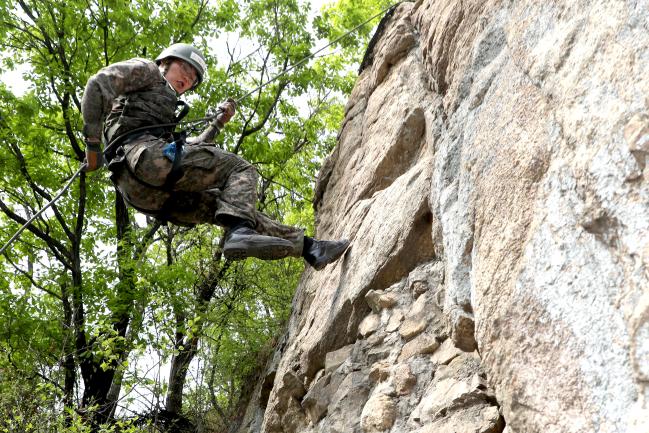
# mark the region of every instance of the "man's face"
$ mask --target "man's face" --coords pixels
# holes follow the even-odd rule
[[[193,87],[197,80],[197,72],[193,66],[182,60],[174,59],[170,64],[165,77],[166,79],[178,94],[182,94]]]

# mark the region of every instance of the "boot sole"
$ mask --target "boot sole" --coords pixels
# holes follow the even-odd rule
[[[257,242],[249,241],[234,242],[224,247],[223,252],[224,257],[229,260],[241,260],[249,257],[253,257],[264,260],[276,260],[285,258],[290,255],[293,245],[288,241],[277,241],[270,244],[267,241]]]
[[[314,269],[318,271],[323,269],[329,264],[334,262],[338,260],[347,249],[350,244],[349,239],[348,241],[336,249],[330,252],[331,253],[329,257],[321,259],[322,260],[317,260],[311,265]]]

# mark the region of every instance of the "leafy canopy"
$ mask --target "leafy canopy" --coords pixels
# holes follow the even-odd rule
[[[80,176],[52,209],[36,220],[0,259],[3,276],[0,282],[0,431],[89,431],[140,428],[115,420],[115,414],[154,414],[162,409],[224,424],[245,400],[246,387],[262,365],[288,317],[293,292],[303,267],[302,260],[225,262],[220,256],[221,228],[207,225],[190,229],[161,225],[126,209],[104,171]],[[16,95],[6,83],[0,83],[0,244],[4,244],[23,221],[42,207],[74,173],[84,157],[80,102],[87,79],[105,65],[134,57],[152,58],[173,42],[193,43],[207,54],[209,79],[187,98],[193,107],[190,118],[201,118],[228,97],[240,98],[314,52],[323,39],[333,40],[386,6],[385,1],[353,0],[333,2],[312,19],[308,4],[295,0],[65,0],[0,1],[0,73],[26,64],[26,93]],[[316,172],[333,147],[343,116],[344,100],[356,79],[353,71],[372,28],[370,24],[334,46],[335,54],[319,56],[242,99],[238,113],[215,144],[250,160],[260,172],[258,209],[287,224],[300,226],[313,233],[312,198]],[[183,374],[161,377],[140,368],[144,360],[156,368],[166,362]],[[149,392],[150,400],[137,396]]]

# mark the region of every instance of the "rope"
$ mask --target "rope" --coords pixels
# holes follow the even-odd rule
[[[345,38],[398,4],[400,1],[383,9],[373,16],[314,52],[310,54],[275,76],[244,95],[236,100],[237,106],[242,101],[258,91],[272,83],[312,58],[325,49]],[[64,187],[59,191],[55,197],[25,223],[9,240],[0,250],[1,256],[5,251],[20,235],[27,227],[47,209],[52,205],[70,188],[72,183],[82,172],[86,165],[84,162]],[[186,123],[192,124],[210,121],[218,116],[219,110],[215,114],[201,118],[196,120],[155,125],[153,127],[161,128],[175,126]],[[152,128],[150,124],[149,126],[137,128],[119,136],[111,141],[106,147],[103,153],[105,153],[124,137],[139,131]]]
[[[373,16],[337,38],[313,53],[310,54],[295,64],[286,69],[274,77],[246,94],[237,100],[237,104],[241,101],[245,99],[266,86],[272,83],[281,77],[315,56],[322,51],[332,45],[343,39],[349,35],[357,31],[362,27],[398,4],[400,2],[396,2],[380,11]]]
[[[85,166],[84,162],[79,168],[64,187],[58,192],[56,196],[49,201],[46,205],[29,219],[9,240],[0,250],[0,255],[14,242],[27,227],[47,209],[52,205],[69,189],[73,182],[76,178],[82,171]]]

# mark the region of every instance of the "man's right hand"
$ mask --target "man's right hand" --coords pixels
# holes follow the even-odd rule
[[[88,138],[85,140],[86,146],[86,152],[85,165],[83,169],[84,172],[88,172],[95,171],[103,165],[103,156],[101,148],[101,141],[97,138]]]

